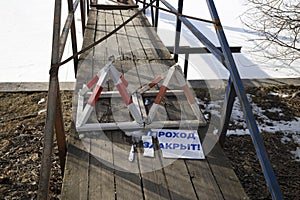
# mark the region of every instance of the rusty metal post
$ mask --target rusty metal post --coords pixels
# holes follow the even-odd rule
[[[72,47],[73,55],[74,55],[78,52],[77,45],[76,29],[75,26],[75,18],[74,13],[73,0],[68,0],[68,7],[69,13],[73,12],[73,18],[71,26],[71,35]],[[75,77],[77,76],[78,62],[78,56],[76,56],[76,58],[75,56],[73,60],[74,62],[74,69]]]
[[[38,192],[37,199],[42,200],[48,199],[48,195],[50,175],[51,165],[51,160],[53,140],[53,136],[55,121],[54,117],[56,113],[57,94],[58,80],[58,68],[53,66],[59,63],[59,49],[60,31],[61,9],[61,0],[55,0],[54,18],[53,31],[52,56],[51,60],[50,81],[48,93],[48,99],[46,119],[45,129],[44,136],[44,145],[41,163]]]
[[[59,82],[57,82],[57,90],[56,106],[55,123],[56,137],[57,141],[60,164],[62,176],[64,175],[64,171],[66,154],[67,147],[66,146],[66,139],[65,134],[63,117],[62,112],[61,102],[61,98],[59,86]]]

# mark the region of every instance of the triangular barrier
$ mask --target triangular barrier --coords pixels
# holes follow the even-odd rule
[[[89,83],[83,85],[82,89],[78,93],[78,104],[77,111],[76,128],[78,132],[85,131],[110,130],[130,130],[132,135],[136,136],[140,134],[139,130],[163,127],[166,128],[170,128],[181,127],[183,123],[192,126],[198,126],[199,124],[203,125],[204,122],[202,114],[195,100],[195,97],[183,75],[180,66],[176,65],[172,66],[165,74],[157,76],[153,81],[132,92],[128,91],[128,83],[125,79],[122,73],[121,73],[114,67],[113,62],[108,62]],[[112,79],[118,91],[110,91],[110,93],[119,94],[122,98],[124,103],[127,107],[134,121],[121,122],[99,123],[87,123],[97,101],[100,96],[106,93],[101,91],[109,79]],[[175,94],[176,93],[183,93],[196,118],[195,120],[187,120],[173,121],[169,120],[163,121],[153,121],[158,111],[159,105],[167,92]],[[151,92],[149,90],[162,81],[163,80],[162,86],[160,87],[159,91],[151,91],[155,98],[154,102],[150,109],[148,114],[142,114],[142,105],[138,102],[143,102],[142,97],[144,93]],[[178,84],[181,90],[168,90],[171,80],[175,80]],[[84,105],[84,95],[90,95],[85,107]],[[93,93],[88,92],[90,91],[94,85]]]

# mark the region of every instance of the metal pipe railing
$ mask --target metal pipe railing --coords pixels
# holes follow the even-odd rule
[[[268,187],[273,199],[282,199],[280,188],[273,170],[271,165],[261,136],[254,117],[250,104],[248,100],[240,77],[234,60],[229,48],[229,45],[221,24],[215,5],[213,0],[207,0],[207,3],[212,19],[216,22],[214,26],[227,64],[227,67],[230,73],[230,85],[234,84],[233,85],[237,96],[240,102],[251,137],[254,144],[255,149],[263,171]],[[235,95],[233,91],[228,94],[230,95],[228,99],[231,99],[233,104],[234,99]],[[231,104],[227,105],[231,106]]]
[[[219,42],[220,42],[222,51],[217,48],[187,19],[181,16],[182,14],[182,10],[177,10],[170,4],[165,0],[160,0],[165,6],[177,15],[177,25],[179,20],[197,37],[200,42],[205,45],[208,50],[229,70],[230,74],[228,85],[225,96],[224,103],[225,108],[223,110],[221,120],[221,132],[220,136],[221,142],[224,142],[226,133],[228,126],[230,118],[235,97],[237,96],[240,100],[243,112],[246,120],[247,126],[250,132],[256,151],[259,160],[264,174],[265,179],[268,185],[268,187],[273,199],[282,199],[280,188],[273,170],[268,158],[264,144],[259,132],[254,116],[240,77],[228,43],[225,35],[219,18],[213,0],[206,0],[214,25]],[[178,48],[178,37],[176,37],[175,46],[174,52],[175,54],[174,58],[176,58],[176,48]],[[182,0],[178,0],[179,8],[183,9],[180,5]],[[175,30],[178,31],[178,25]]]

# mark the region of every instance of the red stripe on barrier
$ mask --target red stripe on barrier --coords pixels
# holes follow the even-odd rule
[[[98,82],[99,78],[98,76],[95,76],[87,85],[88,88],[90,88],[95,84]]]
[[[120,78],[123,83],[125,87],[128,87],[128,83],[125,79],[123,74],[121,74]]]
[[[194,104],[195,103],[195,99],[190,89],[190,88],[186,85],[182,87],[184,91],[184,93],[187,99],[190,104]]]
[[[132,103],[132,100],[130,95],[126,89],[127,88],[123,85],[125,84],[119,83],[121,84],[116,85],[116,87],[118,90],[122,98],[126,105],[128,105]]]
[[[163,85],[164,86],[161,86],[160,90],[154,102],[156,104],[160,104],[161,101],[164,96],[165,92],[166,94],[167,87]]]
[[[103,88],[100,86],[96,85],[96,86],[93,92],[88,101],[88,104],[92,106],[93,107],[94,107],[101,93]]]
[[[147,85],[151,88],[155,86],[155,85],[159,83],[162,79],[161,75],[160,77],[159,75],[157,78]]]

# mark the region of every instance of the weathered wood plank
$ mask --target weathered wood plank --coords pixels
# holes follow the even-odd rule
[[[170,164],[171,160],[172,159],[162,159],[162,163],[164,167],[164,171],[166,178],[170,195],[172,200],[183,200],[198,199],[191,182],[189,174],[186,166],[184,162],[185,161],[180,159],[178,160],[172,160],[175,161]]]
[[[102,131],[97,132],[93,132],[94,137],[91,137],[90,152],[91,154],[89,166],[89,195],[88,199],[115,199],[114,177],[113,162],[113,157],[111,133],[109,132],[105,133]],[[103,123],[110,119],[105,118],[105,119],[101,116],[107,116],[107,112],[109,105],[106,99],[100,99],[102,100],[97,102],[96,109],[97,117],[100,117],[99,121]]]
[[[106,41],[107,53],[107,57],[115,56],[116,57],[120,55],[117,38],[116,34],[112,34]],[[109,33],[115,29],[114,11],[107,10],[106,13],[106,29],[107,33]]]
[[[143,186],[143,189],[145,200],[150,200],[154,199],[161,200],[171,199],[171,196],[170,196],[168,187],[163,168],[161,161],[161,153],[158,149],[154,152],[156,157],[152,158],[142,156],[142,151],[140,151],[138,155],[139,157],[139,165],[140,167]]]
[[[62,199],[68,200],[81,199],[86,199],[89,192],[88,189],[89,168],[90,150],[90,138],[81,139],[81,141],[78,137],[74,127],[70,130],[73,130],[68,142],[68,149],[67,153],[65,171],[63,180],[62,193]]]
[[[141,184],[141,180],[139,168],[138,164],[138,160],[136,157],[131,163],[128,159],[131,146],[131,142],[127,139],[132,140],[128,137],[125,137],[121,131],[112,131],[113,141],[114,164],[115,168],[116,194],[117,199],[143,199],[143,194]]]
[[[134,58],[137,60],[146,60],[147,58],[147,57],[143,49],[143,47],[140,41],[137,33],[133,23],[131,20],[125,27],[127,37],[128,37],[129,42],[131,50],[132,53]],[[127,10],[129,11],[121,11],[122,15],[123,21],[127,20],[130,16],[134,14],[135,11]]]
[[[97,10],[95,9],[91,9],[89,13],[89,15],[87,23],[85,30],[84,38],[83,41],[82,48],[84,48],[90,45],[94,42],[94,38],[96,33],[95,34],[96,28],[97,19],[96,21],[97,15]],[[80,57],[85,58],[89,55],[93,55],[94,48],[91,49],[83,53]],[[90,57],[89,57],[90,59],[92,58]]]
[[[152,42],[150,43],[152,44],[147,44],[150,46],[148,47],[153,46],[153,49],[157,52],[153,54],[155,55],[158,54],[158,60],[171,59],[172,59],[170,52],[167,49],[156,33],[155,28],[151,27],[151,26],[145,15],[141,14],[139,15],[138,15],[134,22],[135,22],[137,26],[144,27],[143,29],[144,31],[140,33],[147,35],[146,36],[147,40]],[[142,35],[141,35],[142,37],[144,36]]]
[[[219,144],[216,144],[210,153],[206,156],[211,169],[213,174],[220,189],[224,197],[224,199],[249,199],[246,194],[242,186],[232,168],[228,159],[221,148]]]
[[[123,26],[116,34],[118,43],[118,47],[120,55],[122,55],[125,57],[122,59],[126,59],[127,55],[129,59],[132,58],[132,54],[128,39],[126,31],[124,27]],[[117,10],[113,11],[115,25],[115,29],[116,28],[121,25],[124,21],[123,20],[122,12],[120,10]]]
[[[221,192],[211,172],[209,165],[206,160],[185,160],[191,179],[194,188],[197,195],[199,199],[208,199],[206,200],[215,199],[223,199],[222,193]]]

